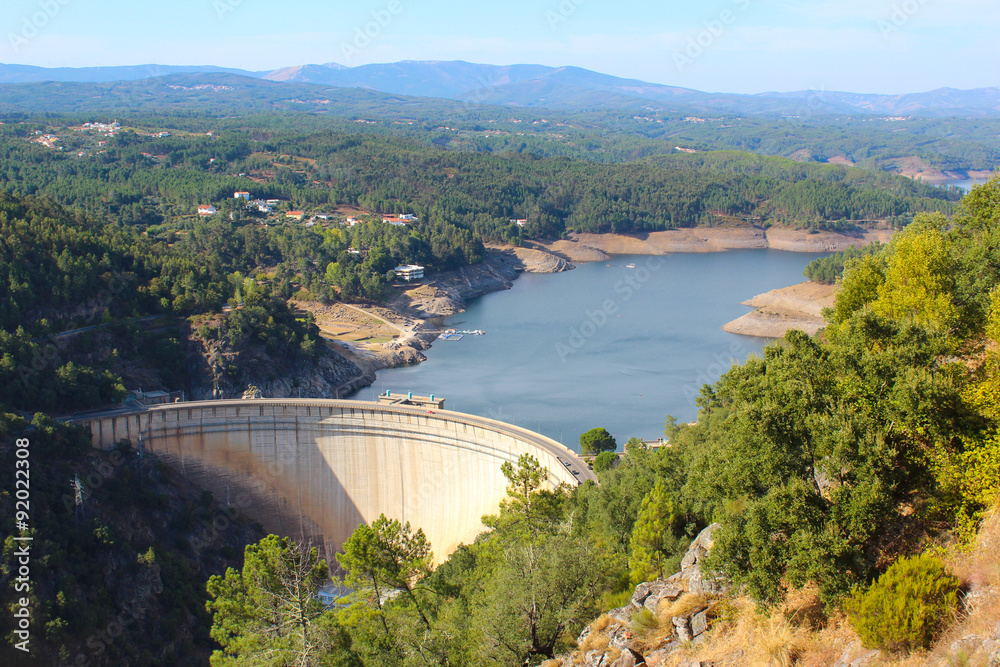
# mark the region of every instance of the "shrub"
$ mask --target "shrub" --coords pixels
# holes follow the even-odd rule
[[[597,474],[613,468],[616,467],[619,461],[619,457],[613,452],[603,451],[594,460],[593,465],[593,469]]]
[[[658,629],[660,625],[659,620],[656,615],[646,608],[642,608],[632,615],[631,624],[631,628],[634,634],[639,635],[643,635],[654,632]]]
[[[845,605],[851,624],[866,647],[895,652],[907,652],[919,648],[928,648],[946,620],[956,607],[959,582],[957,578],[948,573],[941,559],[926,555],[902,559],[894,563],[866,592],[858,591]]]

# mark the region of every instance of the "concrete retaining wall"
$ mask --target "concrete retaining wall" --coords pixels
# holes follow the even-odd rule
[[[549,470],[549,484],[570,483],[592,478],[592,474],[569,449],[545,437],[517,427],[461,413],[384,405],[359,401],[298,399],[190,402],[150,407],[140,412],[106,414],[78,420],[90,427],[95,447],[110,448],[123,437],[157,455],[196,483],[260,522],[270,532],[325,545],[328,550],[337,550],[360,523],[373,521],[382,513],[425,530],[439,561],[463,542],[471,542],[482,529],[481,516],[495,512],[506,493],[501,464],[530,452]]]

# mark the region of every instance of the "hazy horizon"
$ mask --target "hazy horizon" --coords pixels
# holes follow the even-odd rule
[[[830,0],[779,2],[764,0],[721,0],[695,6],[633,5],[627,9],[590,0],[512,1],[501,5],[453,6],[434,0],[412,6],[408,0],[368,0],[345,6],[306,0],[274,6],[250,0],[177,0],[166,14],[156,6],[113,0],[8,0],[0,16],[0,62],[48,67],[101,67],[155,64],[188,66],[205,65],[260,71],[331,62],[352,66],[407,60],[574,66],[620,77],[711,92],[751,93],[817,90],[891,94],[923,92],[944,87],[964,89],[996,87],[1000,48],[993,38],[993,27],[1000,24],[1000,6],[985,0],[953,0],[947,4],[921,0]]]
[[[213,67],[224,69],[240,70],[256,74],[274,72],[284,69],[306,66],[324,66],[336,64],[348,68],[385,65],[408,62],[423,63],[435,63],[466,62],[470,64],[500,67],[541,65],[538,63],[519,62],[489,63],[464,61],[460,59],[448,60],[428,60],[407,59],[398,61],[360,64],[352,66],[345,66],[335,61],[299,63],[268,69],[259,69],[211,63],[180,64],[167,62],[151,63],[140,62],[115,65],[62,65],[46,66],[27,63],[0,63],[0,65],[43,67],[50,69],[66,68],[79,69],[94,69],[122,67],[188,67],[192,68]],[[947,88],[966,90],[1000,88],[1000,86],[981,86],[973,88],[962,88],[946,85],[930,89],[926,89],[889,92],[877,90],[839,90],[806,88],[794,89],[779,89],[775,88],[750,92],[744,92],[729,90],[711,90],[692,88],[700,92],[757,95],[766,95],[770,93],[781,94],[815,90],[821,90],[826,93],[850,93],[866,95],[899,95],[925,93]],[[545,65],[547,67],[581,67],[573,64]],[[645,80],[645,83],[676,86],[676,84]],[[149,76],[161,76],[155,69],[151,69]],[[597,70],[590,70],[602,74],[611,74]],[[688,85],[676,87],[690,88]],[[637,77],[620,77],[625,79]]]

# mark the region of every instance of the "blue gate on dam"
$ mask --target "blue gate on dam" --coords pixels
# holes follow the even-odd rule
[[[507,491],[500,464],[530,453],[547,469],[551,486],[597,479],[575,453],[545,436],[502,422],[456,412],[358,401],[315,399],[250,399],[176,403],[95,414],[73,420],[89,428],[94,446],[107,449],[124,438],[156,455],[196,484],[263,524],[267,531],[326,546],[328,553],[338,549],[360,523],[373,521],[382,513],[424,530],[439,560],[463,543],[471,542],[482,529],[481,516],[495,512]]]

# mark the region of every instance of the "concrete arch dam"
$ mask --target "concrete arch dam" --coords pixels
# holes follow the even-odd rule
[[[573,452],[547,437],[502,422],[456,412],[346,400],[296,399],[207,400],[151,406],[137,411],[112,411],[74,420],[90,428],[94,446],[108,449],[124,437],[154,454],[213,495],[260,522],[267,531],[323,545],[331,556],[361,523],[370,523],[382,513],[424,530],[439,561],[462,543],[471,542],[482,529],[481,516],[495,512],[507,491],[501,465],[526,453],[535,456],[549,472],[549,484],[576,483],[596,477]]]

